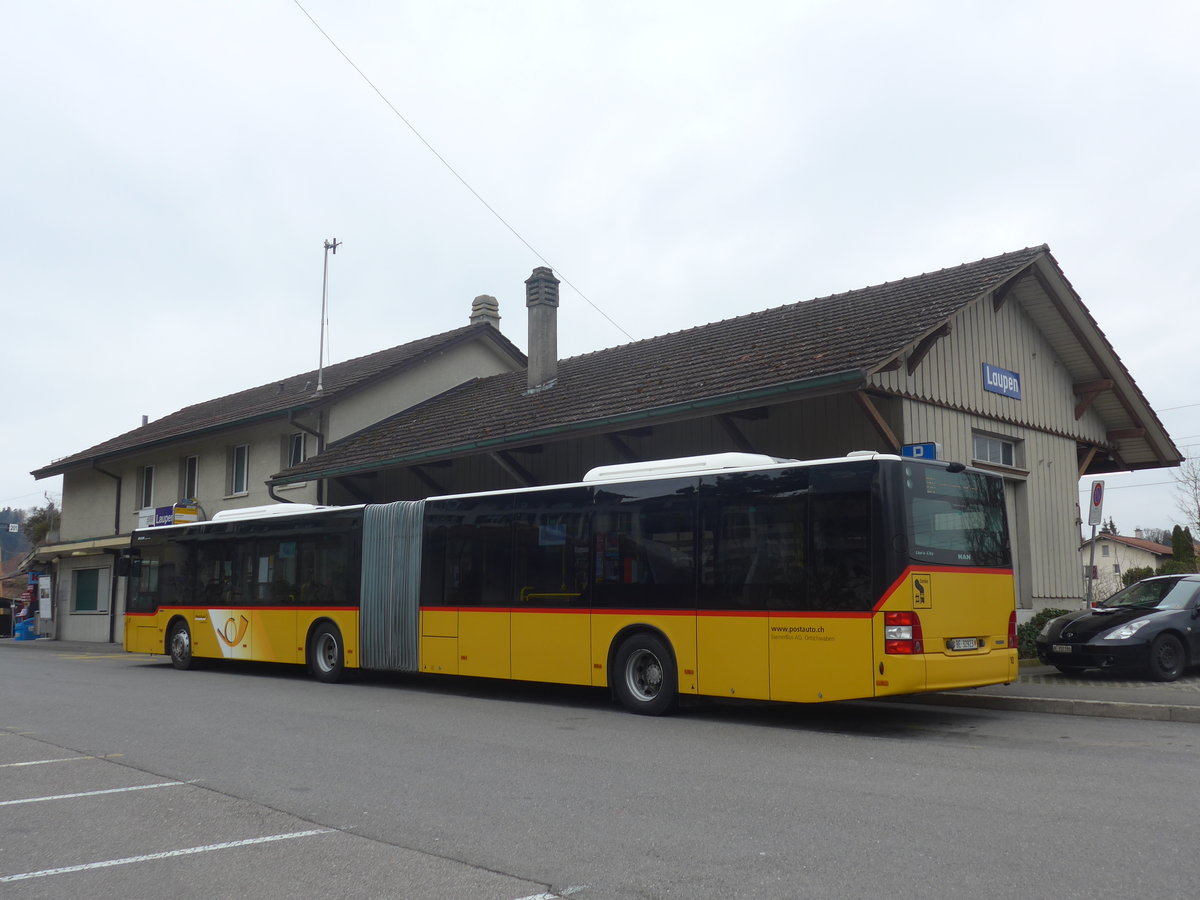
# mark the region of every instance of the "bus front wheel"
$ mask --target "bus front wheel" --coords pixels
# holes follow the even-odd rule
[[[186,670],[192,668],[193,664],[192,646],[190,632],[186,623],[182,621],[176,621],[171,629],[168,641],[168,647],[172,665],[179,670]]]
[[[323,623],[315,629],[310,639],[307,659],[310,672],[318,680],[327,683],[334,683],[341,679],[344,669],[344,647],[339,628],[331,623]]]
[[[678,680],[674,659],[668,647],[656,637],[646,632],[630,636],[621,643],[614,659],[614,688],[618,699],[627,711],[643,715],[663,715],[675,706]]]

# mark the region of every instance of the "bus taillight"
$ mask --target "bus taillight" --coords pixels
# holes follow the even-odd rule
[[[884,612],[885,636],[885,653],[910,655],[923,653],[923,639],[921,625],[918,614],[910,611]]]
[[[1015,648],[1018,646],[1017,639],[1017,619],[1015,610],[1010,613],[1008,628],[1008,648]]]

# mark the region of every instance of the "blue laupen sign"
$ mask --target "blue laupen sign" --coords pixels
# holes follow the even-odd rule
[[[1020,400],[1021,394],[1020,374],[1003,368],[984,363],[983,372],[984,390]]]

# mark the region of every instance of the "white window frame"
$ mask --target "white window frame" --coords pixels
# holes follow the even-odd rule
[[[239,496],[249,493],[249,444],[239,444],[230,448],[229,467],[229,496]]]
[[[1020,457],[1021,452],[1020,441],[991,434],[975,431],[972,435],[972,457],[975,462],[1011,469],[1020,469],[1022,461]]]
[[[153,498],[154,494],[154,482],[155,468],[152,464],[139,468],[138,499],[138,509],[147,509],[154,508]]]
[[[184,458],[182,463],[181,498],[188,499],[197,499],[199,476],[199,455],[192,455]]]
[[[86,568],[73,569],[71,573],[71,614],[88,615],[107,614],[109,610],[109,587],[111,583],[110,568],[106,567],[90,567]],[[79,609],[79,576],[85,572],[96,572],[96,586],[95,609]]]
[[[295,432],[286,436],[286,446],[285,467],[290,467],[296,465],[305,461],[307,457],[307,446],[306,435],[302,432]]]

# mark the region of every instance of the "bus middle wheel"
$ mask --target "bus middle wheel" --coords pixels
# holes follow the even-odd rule
[[[337,682],[342,679],[345,659],[344,646],[339,629],[331,623],[323,623],[316,628],[310,639],[307,657],[308,666],[311,673],[318,680],[327,683]]]
[[[614,689],[618,699],[627,711],[643,715],[661,715],[674,708],[677,698],[678,678],[674,659],[669,649],[659,638],[647,633],[639,633],[626,638],[620,645],[614,660]]]

